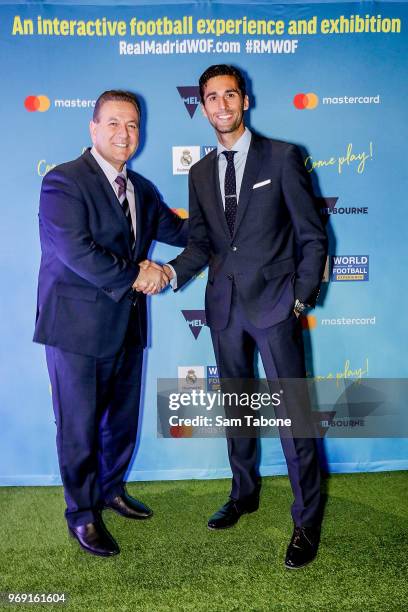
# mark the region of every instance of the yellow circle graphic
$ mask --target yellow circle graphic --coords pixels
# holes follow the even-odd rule
[[[308,330],[309,329],[315,329],[317,326],[317,319],[315,315],[307,315]]]
[[[180,218],[185,219],[189,217],[188,212],[186,209],[182,208],[172,208],[171,210],[177,214]]]
[[[307,93],[306,96],[307,100],[307,104],[306,108],[311,110],[312,109],[316,108],[319,102],[319,100],[318,96],[314,93]]]
[[[39,95],[41,96],[37,96],[37,98],[39,102],[39,106],[37,110],[40,112],[44,112],[48,110],[50,107],[50,101],[48,97],[44,95]]]

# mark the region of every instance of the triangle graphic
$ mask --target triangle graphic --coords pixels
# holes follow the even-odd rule
[[[329,197],[323,198],[325,197],[318,197],[320,198],[316,198],[321,208],[328,208],[332,211],[334,209],[338,200],[338,197]]]
[[[197,339],[202,329],[206,324],[205,310],[181,310],[182,313],[195,339]]]
[[[191,118],[193,118],[199,103],[199,86],[178,86],[177,89],[181,98],[183,99],[186,108]]]

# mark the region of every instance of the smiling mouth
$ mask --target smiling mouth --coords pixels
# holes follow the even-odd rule
[[[234,116],[231,114],[223,114],[221,115],[217,115],[217,119],[222,120],[228,120],[232,118]]]
[[[127,148],[128,145],[127,144],[117,143],[113,143],[115,147],[116,146],[120,148]]]

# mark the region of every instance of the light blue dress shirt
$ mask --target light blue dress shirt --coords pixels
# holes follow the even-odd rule
[[[236,178],[237,198],[238,206],[239,204],[239,197],[246,161],[251,141],[252,135],[249,129],[245,127],[245,130],[241,137],[235,142],[231,150],[238,151],[234,156],[234,162]],[[227,162],[225,155],[222,154],[223,151],[228,151],[228,149],[218,141],[217,150],[220,189],[224,207],[225,209],[225,202],[224,185]]]
[[[249,129],[245,127],[245,130],[241,137],[234,143],[232,150],[237,151],[237,152],[234,156],[234,162],[236,177],[237,201],[239,206],[239,196],[247,157],[251,141],[252,135]],[[218,141],[217,152],[219,175],[220,189],[224,207],[225,209],[225,202],[224,185],[227,162],[225,155],[222,154],[223,151],[228,151],[228,149]],[[173,267],[170,264],[169,267],[175,275],[173,279],[169,282],[174,291],[177,287],[177,276]]]

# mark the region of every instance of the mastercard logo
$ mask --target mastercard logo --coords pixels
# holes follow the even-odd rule
[[[303,331],[304,330],[311,330],[316,328],[317,326],[317,320],[315,316],[313,315],[308,315],[306,316],[301,316],[300,319]]]
[[[43,112],[47,111],[50,107],[50,100],[47,96],[43,95],[37,96],[29,96],[24,100],[24,105],[27,111],[32,112],[38,111],[39,112]]]
[[[319,97],[314,93],[300,93],[294,96],[293,102],[294,106],[299,110],[305,110],[303,109],[311,110],[315,109],[319,103]]]
[[[172,208],[171,210],[181,218],[183,219],[187,219],[188,217],[188,213],[186,209],[182,208]]]
[[[171,437],[176,438],[191,438],[193,433],[193,428],[192,426],[182,425],[175,425],[170,427],[170,433]]]

